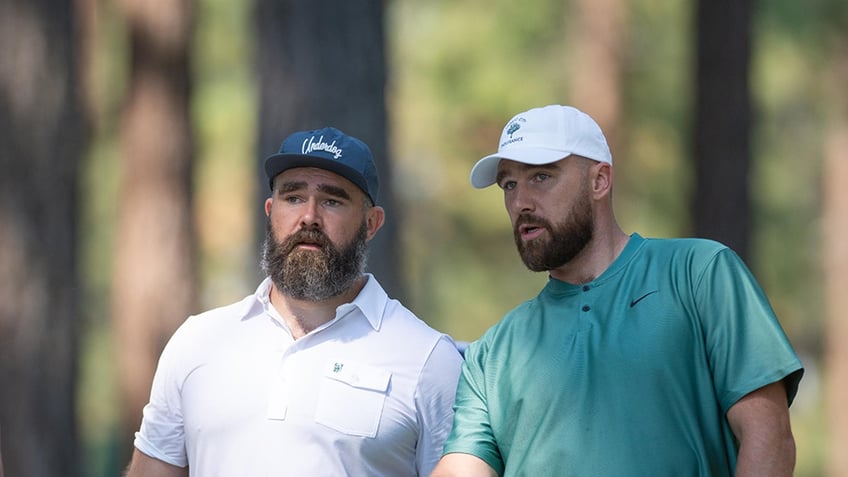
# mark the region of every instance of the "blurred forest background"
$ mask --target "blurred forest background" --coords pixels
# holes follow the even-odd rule
[[[616,164],[616,213],[625,231],[650,236],[707,236],[727,242],[743,256],[763,286],[808,370],[791,411],[798,449],[798,476],[848,476],[848,214],[848,3],[843,0],[715,0],[430,1],[396,0],[174,0],[0,0],[0,401],[0,448],[7,476],[115,476],[125,467],[160,348],[186,315],[232,302],[253,291],[261,278],[257,267],[266,184],[259,165],[293,131],[331,124],[366,140],[378,158],[388,223],[372,245],[370,267],[387,289],[427,322],[461,340],[473,340],[519,302],[534,296],[547,277],[527,271],[517,257],[498,189],[472,190],[467,179],[472,164],[495,149],[502,126],[515,113],[546,104],[572,104],[594,115],[608,134]]]

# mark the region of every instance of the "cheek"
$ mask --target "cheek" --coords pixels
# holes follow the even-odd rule
[[[278,208],[276,212],[273,208],[269,217],[271,227],[276,233],[278,237],[285,237],[291,234],[296,230],[299,223],[297,220],[294,220],[290,213],[289,215],[280,212]]]
[[[504,206],[510,220],[514,224],[521,212],[521,208],[513,198],[515,197],[505,196],[504,201]]]
[[[518,213],[514,213],[511,209],[507,208],[507,213],[511,226],[515,227],[519,215]]]
[[[515,202],[513,198],[510,194],[505,193],[503,201],[504,207],[508,215],[512,218],[514,214],[513,215],[514,206]]]
[[[354,225],[345,222],[341,222],[330,220],[325,220],[323,224],[322,230],[336,247],[350,242],[356,231]]]

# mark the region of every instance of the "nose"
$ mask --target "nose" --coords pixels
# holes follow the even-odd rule
[[[532,196],[526,188],[516,185],[512,190],[507,193],[505,198],[507,210],[515,215],[535,211],[535,202]]]
[[[304,204],[300,220],[301,224],[301,228],[307,229],[320,227],[321,222],[320,212],[317,201],[313,198],[308,199]]]

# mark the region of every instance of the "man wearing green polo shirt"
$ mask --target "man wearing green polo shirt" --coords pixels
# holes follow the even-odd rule
[[[496,183],[503,191],[519,254],[530,270],[549,272],[549,281],[537,296],[515,308],[467,349],[457,393],[453,428],[434,476],[728,476],[733,475],[790,476],[794,468],[795,450],[788,409],[795,395],[803,369],[758,283],[736,254],[720,243],[701,239],[650,239],[624,233],[614,218],[612,203],[613,171],[611,156],[602,131],[588,115],[572,107],[554,105],[519,113],[504,126],[498,153],[482,158],[471,171],[471,184],[479,189]]]

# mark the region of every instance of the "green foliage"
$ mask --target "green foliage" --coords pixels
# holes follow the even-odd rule
[[[258,257],[253,238],[254,211],[262,205],[256,203],[257,172],[255,168],[255,141],[257,128],[256,81],[251,62],[254,36],[250,26],[250,3],[221,0],[201,0],[198,5],[198,21],[194,44],[194,65],[195,83],[192,118],[195,126],[196,148],[196,222],[200,238],[200,259],[202,287],[201,310],[219,306],[239,300],[256,286],[253,280]]]
[[[568,103],[569,80],[581,66],[573,61],[569,33],[574,21],[570,2],[543,0],[524,2],[471,0],[429,1],[397,0],[387,3],[390,129],[395,184],[404,216],[403,247],[410,307],[429,323],[463,340],[473,340],[519,302],[535,296],[547,276],[527,271],[518,259],[499,189],[473,190],[467,181],[470,168],[478,158],[494,151],[502,126],[514,113],[545,104]],[[830,59],[833,35],[848,30],[848,3],[843,0],[777,1],[758,3],[752,69],[755,112],[753,191],[755,228],[752,265],[793,341],[813,360],[818,357],[822,331],[818,187],[822,153],[821,132],[829,102],[820,92],[820,72]],[[231,302],[254,288],[257,255],[253,240],[257,179],[255,164],[256,109],[250,1],[200,0],[194,50],[197,222],[200,233],[204,308]],[[691,174],[689,144],[692,95],[693,3],[664,0],[629,1],[628,39],[623,64],[623,140],[616,154],[616,213],[625,230],[652,236],[687,235]],[[109,437],[116,410],[108,331],[111,234],[119,192],[116,135],[127,60],[123,27],[110,2],[99,2],[102,11],[94,74],[98,132],[85,175],[86,205],[84,248],[89,329],[84,344],[80,414],[93,468],[108,468]],[[799,475],[818,475],[821,415],[798,412]],[[818,404],[816,381],[804,379],[801,392]],[[92,469],[91,476],[117,473]]]
[[[540,280],[529,280],[516,256],[507,220],[497,191],[474,191],[467,183],[468,172],[476,159],[493,151],[502,125],[516,112],[539,105],[568,101],[569,77],[581,66],[569,61],[570,50],[566,35],[572,16],[568,3],[541,1],[519,5],[509,2],[415,2],[407,0],[392,3],[389,40],[392,46],[395,159],[410,229],[405,233],[414,309],[437,326],[464,335],[479,333],[502,315],[485,316],[494,309],[504,311],[536,293]],[[820,329],[821,309],[808,303],[820,301],[817,247],[817,195],[819,144],[815,70],[825,53],[810,54],[808,49],[822,44],[821,13],[837,7],[823,0],[806,10],[791,2],[765,3],[758,15],[752,72],[756,114],[753,189],[756,222],[753,267],[790,331],[806,334],[801,341],[814,347]],[[690,142],[694,37],[693,4],[655,0],[629,2],[628,45],[624,61],[624,143],[616,155],[616,210],[624,229],[654,236],[688,235],[691,187]],[[504,277],[520,276],[517,284],[504,283]],[[509,290],[510,297],[489,290]],[[467,271],[482,266],[483,272]]]
[[[757,28],[758,38],[752,66],[752,79],[756,102],[756,125],[754,137],[754,172],[752,176],[753,218],[755,222],[752,252],[755,271],[788,333],[795,343],[817,358],[821,355],[821,337],[823,329],[823,306],[820,246],[820,181],[823,151],[822,134],[826,126],[823,112],[829,99],[821,96],[822,78],[818,73],[828,60],[828,52],[822,47],[827,30],[821,16],[831,2],[819,1],[799,9],[790,2],[775,2],[758,17]]]

